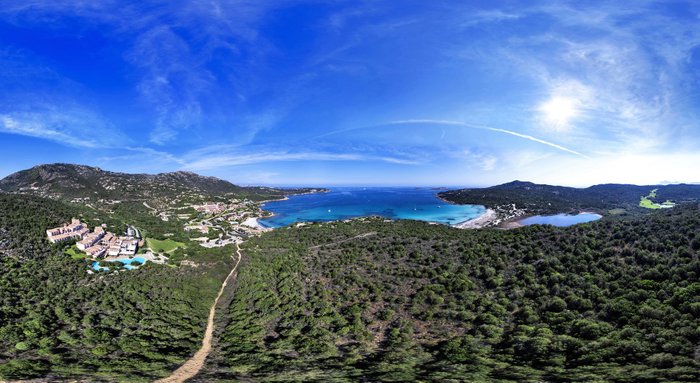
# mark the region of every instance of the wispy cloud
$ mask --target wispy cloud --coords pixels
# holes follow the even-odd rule
[[[0,85],[3,90],[0,94],[0,132],[28,136],[52,141],[68,146],[90,148],[104,147],[112,145],[129,145],[128,139],[109,123],[96,105],[85,97],[85,88],[71,79],[54,71],[46,61],[26,51],[8,48],[0,48]]]
[[[136,80],[134,87],[145,107],[151,110],[152,126],[148,134],[150,143],[158,145],[174,142],[184,132],[190,133],[199,129],[206,129],[217,132],[230,131],[237,135],[252,135],[261,126],[244,122],[258,113],[236,104],[245,105],[249,94],[259,92],[260,81],[256,80],[254,74],[264,61],[264,57],[275,49],[257,29],[264,18],[277,9],[291,6],[304,0],[284,2],[247,0],[195,2],[147,2],[126,4],[114,1],[94,2],[71,0],[59,3],[43,0],[34,0],[20,3],[6,2],[0,9],[0,17],[20,25],[35,23],[51,28],[44,20],[56,20],[54,29],[60,33],[75,33],[63,29],[65,19],[80,19],[84,26],[97,26],[124,51],[120,59],[130,63],[132,70],[127,73],[129,80]]]
[[[192,170],[204,170],[245,165],[278,162],[301,161],[317,161],[321,162],[334,161],[345,161],[384,162],[392,164],[405,165],[416,165],[420,163],[410,159],[385,156],[370,155],[357,153],[339,153],[303,151],[299,152],[279,151],[272,151],[268,152],[257,152],[217,154],[193,158],[192,154],[187,155],[184,163],[181,169]]]
[[[40,120],[35,116],[28,115],[18,116],[13,116],[5,114],[0,114],[0,131],[7,133],[16,134],[50,140],[73,146],[80,146],[90,148],[101,146],[96,142],[75,137],[51,127],[47,126],[44,121],[46,116],[42,115]],[[60,120],[62,117],[56,117]]]
[[[184,161],[180,158],[170,153],[145,147],[112,147],[110,148],[103,148],[108,150],[108,154],[98,157],[98,160],[103,163],[110,162],[117,162],[140,163],[152,164],[156,163],[169,167],[175,165],[183,165]],[[114,150],[119,153],[115,155]]]
[[[34,105],[30,111],[18,111],[0,112],[0,132],[21,135],[49,140],[68,146],[90,148],[103,148],[118,145],[123,138],[116,132],[111,132],[109,128],[105,126],[103,120],[89,111],[62,106],[45,105],[41,107]]]
[[[0,1],[0,26],[9,30],[0,53],[0,132],[35,137],[82,149],[83,158],[135,164],[158,171],[184,168],[194,170],[223,169],[281,174],[298,164],[325,169],[355,169],[357,178],[391,169],[396,177],[435,177],[435,169],[446,169],[445,179],[460,175],[520,178],[549,172],[560,162],[601,165],[600,158],[614,158],[623,148],[641,154],[700,150],[698,47],[700,43],[700,6],[691,1],[667,3],[643,0],[631,5],[613,1],[585,2],[453,2],[329,1],[318,7],[318,0],[246,0],[193,2],[48,0]]]
[[[534,99],[532,122],[534,126],[542,126],[536,105],[557,96],[570,98],[581,104],[580,119],[572,122],[578,135],[586,135],[588,140],[613,141],[622,146],[634,145],[641,150],[670,145],[670,138],[684,133],[679,127],[687,126],[689,114],[687,79],[698,77],[690,60],[693,51],[700,43],[700,20],[689,18],[679,20],[677,15],[661,9],[665,5],[651,1],[641,1],[632,6],[615,2],[601,2],[594,6],[583,3],[536,4],[502,12],[517,12],[521,17],[515,22],[526,22],[528,17],[548,16],[552,23],[540,33],[510,35],[505,46],[490,50],[490,55],[479,58],[512,62],[514,70],[539,82],[539,98]]]
[[[403,120],[390,122],[390,124],[400,125],[403,124],[425,124],[444,125],[461,126],[475,129],[479,129],[502,133],[532,141],[572,154],[582,157],[587,158],[587,156],[581,153],[557,144],[541,139],[528,135],[504,129],[456,121],[441,120],[423,119],[416,119],[414,120]]]

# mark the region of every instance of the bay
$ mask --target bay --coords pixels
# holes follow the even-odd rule
[[[411,219],[450,225],[454,225],[477,217],[484,213],[486,209],[479,205],[458,205],[449,203],[438,198],[436,189],[432,188],[398,187],[367,188],[363,187],[333,187],[329,192],[291,196],[286,200],[268,202],[263,205],[263,209],[274,213],[273,217],[258,220],[262,226],[274,228],[286,226],[298,222],[324,222],[376,215],[391,219]]]

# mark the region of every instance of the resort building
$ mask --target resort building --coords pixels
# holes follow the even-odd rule
[[[92,247],[94,245],[104,237],[105,233],[104,228],[100,227],[96,227],[94,232],[88,234],[84,236],[82,240],[77,243],[76,245],[79,249],[84,251],[88,248]]]
[[[107,250],[108,249],[104,246],[98,245],[85,249],[86,254],[93,258],[98,258],[103,256]]]
[[[101,227],[95,227],[94,231],[90,232],[86,225],[74,218],[71,223],[58,228],[46,230],[49,241],[55,243],[71,239],[80,240],[76,244],[77,249],[84,251],[89,256],[93,258],[100,258],[104,256],[134,256],[138,250],[140,233],[137,229],[132,226],[128,227],[125,233],[127,236],[117,236]]]
[[[76,219],[72,219],[71,223],[58,228],[48,229],[46,232],[48,238],[51,243],[56,243],[65,241],[73,239],[79,240],[83,238],[83,236],[87,234],[90,230],[80,220]]]
[[[124,255],[131,256],[135,255],[138,248],[138,242],[136,239],[121,238],[114,238],[109,245],[108,256],[115,256]]]

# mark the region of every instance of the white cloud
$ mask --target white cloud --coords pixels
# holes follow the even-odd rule
[[[403,165],[417,165],[415,161],[408,159],[383,156],[368,155],[352,153],[299,152],[274,151],[270,152],[249,152],[238,154],[234,153],[222,154],[214,154],[200,158],[186,159],[182,168],[188,170],[199,170],[212,169],[262,163],[297,161],[373,161],[384,162]],[[189,154],[186,158],[192,158]]]
[[[118,133],[112,133],[104,124],[102,118],[87,110],[66,106],[62,107],[46,105],[34,105],[31,112],[15,111],[0,112],[0,132],[15,134],[50,140],[68,146],[91,148],[102,148],[119,144],[122,139]]]
[[[0,114],[0,131],[6,133],[15,134],[51,140],[71,146],[94,147],[100,146],[96,143],[88,140],[84,140],[59,131],[47,126],[34,116],[24,116],[20,117],[4,114]]]
[[[411,120],[402,120],[389,122],[392,124],[429,124],[461,126],[469,128],[486,130],[505,134],[521,138],[530,141],[535,142],[572,154],[583,157],[587,157],[584,154],[560,145],[535,137],[509,130],[492,127],[479,124],[475,124],[457,121],[424,119],[415,119]]]
[[[482,36],[477,34],[468,43],[452,46],[443,53],[450,59],[457,59],[468,65],[478,63],[490,71],[505,67],[514,71],[502,74],[520,82],[525,79],[531,82],[530,87],[508,90],[529,98],[529,105],[523,105],[519,113],[531,116],[529,120],[518,119],[518,111],[510,112],[517,131],[530,131],[551,135],[564,145],[592,148],[636,145],[642,151],[676,146],[679,136],[685,136],[684,144],[699,146],[695,135],[699,128],[696,107],[690,103],[696,99],[696,88],[700,75],[690,57],[700,44],[700,20],[682,17],[666,9],[663,4],[655,1],[638,1],[633,6],[612,1],[593,4],[565,2],[507,5],[499,6],[492,19],[469,8],[455,13],[456,22],[465,25],[479,23],[498,32]],[[537,108],[556,98],[569,98],[576,111],[566,124],[546,122]],[[506,19],[509,27],[533,17],[545,20],[542,29],[522,25],[523,29],[499,28]],[[494,124],[492,114],[480,119],[485,125]],[[683,5],[697,10],[697,5],[690,2]]]

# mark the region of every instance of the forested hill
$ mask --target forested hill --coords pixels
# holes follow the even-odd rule
[[[149,382],[168,375],[199,348],[210,306],[220,285],[233,265],[233,246],[209,249],[193,245],[170,254],[170,265],[147,264],[129,272],[87,273],[91,261],[63,254],[67,244],[50,244],[45,238],[45,228],[57,225],[81,214],[78,206],[32,196],[0,193],[0,381],[31,378],[42,378],[37,382]],[[186,258],[190,265],[179,263]]]
[[[604,213],[612,209],[624,209],[632,212],[637,211],[642,211],[639,205],[641,198],[649,195],[652,191],[656,190],[655,196],[650,197],[651,202],[662,203],[668,200],[678,203],[694,201],[700,201],[700,185],[688,184],[660,185],[649,185],[645,186],[621,184],[606,184],[596,185],[586,188],[578,188],[546,185],[520,181],[514,181],[505,184],[484,188],[475,188],[446,191],[439,193],[440,197],[451,202],[465,204],[477,204],[489,207],[508,206],[515,204],[517,208],[524,209],[529,213],[538,214],[555,213],[589,209]]]
[[[87,201],[108,200],[128,201],[141,200],[145,201],[210,199],[214,197],[227,195],[255,200],[262,200],[280,198],[288,194],[309,191],[305,189],[292,190],[261,187],[242,187],[214,177],[201,176],[194,173],[182,171],[152,175],[148,174],[131,174],[105,171],[97,167],[69,164],[47,164],[20,171],[0,180],[0,191],[29,194],[69,201],[80,199]]]
[[[565,228],[538,225],[511,230],[461,230],[413,221],[384,222],[380,219],[310,225],[276,230],[247,242],[226,326],[217,352],[198,382],[220,381],[451,382],[700,382],[698,347],[700,343],[700,212],[694,203],[637,217],[607,220]]]

